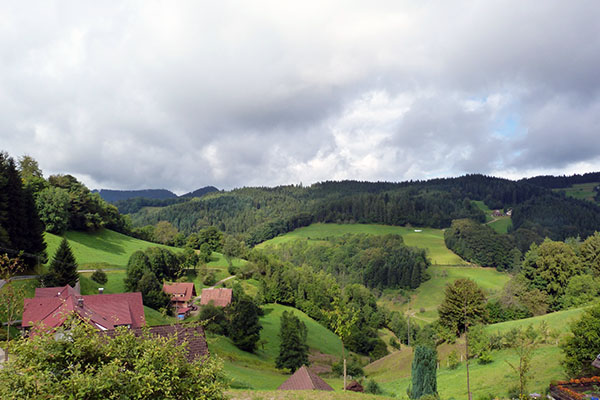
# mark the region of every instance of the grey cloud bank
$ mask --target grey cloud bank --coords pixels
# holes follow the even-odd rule
[[[130,189],[143,188],[167,188],[181,193],[211,184],[224,189],[240,186],[306,183],[329,179],[406,180],[480,172],[513,178],[542,173],[570,173],[600,170],[600,27],[600,4],[594,1],[378,2],[369,5],[359,2],[221,2],[209,5],[193,2],[130,1],[107,3],[73,1],[69,2],[14,2],[0,7],[0,147],[14,156],[28,154],[37,159],[45,173],[72,173],[91,187]]]

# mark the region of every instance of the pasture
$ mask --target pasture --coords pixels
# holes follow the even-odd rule
[[[595,202],[594,198],[595,196],[594,188],[600,185],[600,182],[591,182],[593,183],[575,184],[567,188],[553,189],[554,191],[561,192],[565,192],[566,196],[571,197],[582,200],[586,200],[590,201]]]
[[[176,252],[181,251],[181,249],[148,242],[138,239],[107,229],[103,229],[96,232],[90,232],[68,231],[64,235],[67,239],[76,259],[80,269],[115,268],[125,268],[131,254],[138,250],[143,250],[155,246],[167,248]],[[47,254],[50,261],[54,255],[63,237],[46,232],[45,235],[45,240],[47,244]]]
[[[410,301],[401,303],[397,301],[397,293],[386,293],[379,302],[392,310],[397,310],[409,314],[419,322],[426,323],[431,323],[438,317],[437,309],[443,300],[446,285],[460,278],[469,278],[473,280],[490,296],[500,291],[503,287],[511,278],[507,273],[499,272],[492,268],[487,268],[471,266],[431,266],[428,271],[432,278],[421,284],[418,288],[411,292]]]
[[[269,245],[274,245],[297,239],[312,240],[322,240],[330,237],[341,236],[345,234],[369,234],[374,235],[397,234],[402,236],[406,245],[425,249],[433,265],[463,265],[468,264],[445,246],[443,230],[430,228],[420,228],[380,225],[374,224],[329,224],[317,223],[309,226],[300,228],[262,243],[257,246],[259,248]]]

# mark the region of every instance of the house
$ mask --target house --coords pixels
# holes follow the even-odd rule
[[[24,299],[23,321],[22,325],[23,329],[29,329],[38,323],[47,328],[56,328],[62,325],[70,314],[74,313],[100,331],[112,330],[119,326],[125,326],[129,328],[138,328],[146,325],[141,293],[137,292],[132,293],[86,295],[80,295],[78,291],[67,284],[65,287],[39,288],[35,290],[35,297]]]
[[[232,303],[232,289],[222,288],[207,288],[202,290],[201,295],[201,305],[207,305],[212,302],[213,305],[219,307],[224,307]]]
[[[311,371],[304,365],[288,378],[284,383],[279,386],[278,390],[314,390],[333,391],[333,388],[317,375]]]
[[[495,210],[492,212],[492,216],[495,217],[500,217],[504,216],[504,214],[502,210]]]
[[[193,301],[196,296],[196,293],[194,283],[189,283],[172,283],[163,285],[163,292],[167,294],[171,297],[171,304],[174,309],[177,316],[181,319],[185,318],[193,308]]]

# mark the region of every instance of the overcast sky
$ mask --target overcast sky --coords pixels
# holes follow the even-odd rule
[[[580,173],[600,170],[600,1],[346,1],[127,1],[4,1],[0,6],[0,148],[15,157],[27,154],[37,159],[45,175],[70,172],[92,188],[128,189],[165,188],[181,193],[211,184],[223,189],[245,186],[291,184],[346,179],[397,181],[479,173],[515,178],[546,173]]]

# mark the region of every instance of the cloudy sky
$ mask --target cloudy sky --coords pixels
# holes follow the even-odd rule
[[[72,173],[92,188],[132,189],[165,188],[181,193],[207,185],[225,188],[348,179],[400,181],[478,172],[513,178],[544,173],[578,173],[600,170],[600,2],[596,1],[348,1],[135,1],[76,1],[1,2],[0,9],[0,148],[15,157],[27,154],[36,158],[45,174]]]

